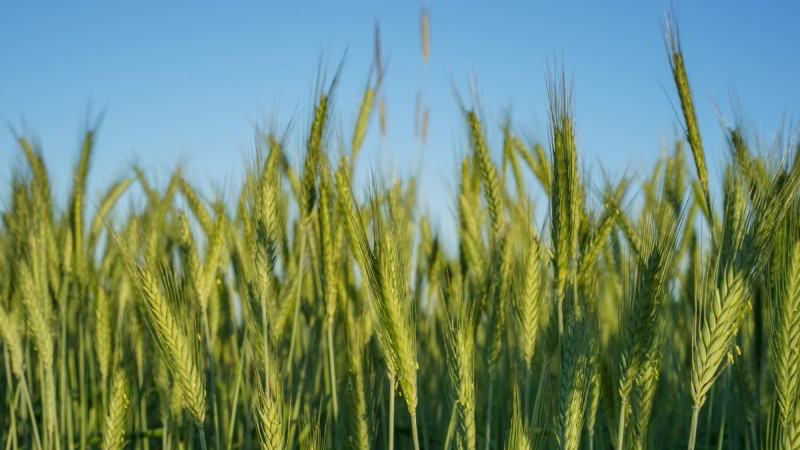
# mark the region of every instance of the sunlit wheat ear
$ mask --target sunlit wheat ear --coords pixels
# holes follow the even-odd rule
[[[20,317],[16,314],[12,312],[8,312],[0,305],[0,336],[4,345],[8,349],[10,356],[12,373],[19,379],[24,376],[23,365],[22,330],[24,329],[24,325]]]
[[[22,137],[17,140],[25,156],[27,161],[33,175],[33,182],[34,196],[39,197],[38,202],[43,202],[45,206],[43,211],[49,214],[52,210],[52,206],[51,187],[47,168],[40,149],[33,145],[27,137]],[[50,220],[51,216],[46,218]]]
[[[264,450],[284,450],[288,432],[287,425],[284,420],[287,413],[284,397],[283,384],[279,369],[279,365],[271,349],[267,348],[261,357],[269,359],[268,368],[269,373],[265,373],[263,380],[257,371],[252,402],[252,409],[257,428],[260,448]],[[254,336],[255,341],[260,341],[260,336]]]
[[[557,421],[557,427],[559,448],[563,450],[575,450],[579,448],[583,426],[584,414],[589,387],[591,353],[595,350],[596,334],[593,330],[597,326],[592,324],[592,318],[585,316],[568,320],[561,343],[561,364],[559,402]]]
[[[476,388],[474,376],[474,336],[470,314],[470,304],[464,300],[463,282],[459,277],[455,277],[450,281],[451,303],[446,314],[449,316],[446,330],[447,358],[447,363],[453,390],[456,410],[456,429],[458,436],[459,448],[466,450],[474,450],[476,443]]]
[[[491,238],[492,242],[498,242],[501,235],[504,223],[504,213],[502,188],[490,152],[484,133],[483,126],[475,111],[470,111],[466,113],[467,125],[469,129],[470,137],[470,143],[475,155],[475,159],[480,170],[480,176],[485,189],[491,223]]]
[[[784,232],[777,249],[777,255],[771,269],[767,271],[769,282],[769,310],[768,314],[770,335],[769,344],[770,363],[775,383],[775,393],[780,412],[781,422],[785,428],[790,423],[798,396],[798,377],[800,377],[800,358],[797,350],[800,343],[800,241],[791,242],[790,232]]]
[[[205,261],[199,279],[196,279],[198,299],[202,314],[206,311],[208,307],[209,298],[216,279],[217,273],[226,255],[226,242],[228,222],[226,216],[223,211],[219,216],[213,225],[206,250]]]
[[[353,450],[368,450],[370,446],[370,432],[367,411],[366,386],[364,368],[364,351],[366,340],[363,336],[365,327],[360,322],[366,318],[366,313],[358,316],[352,311],[352,305],[346,311],[344,324],[347,348],[346,353],[348,363],[346,375],[345,389],[348,408],[347,413],[348,446]]]
[[[533,450],[534,448],[532,440],[530,436],[530,424],[526,420],[520,404],[520,398],[519,389],[515,383],[512,390],[512,413],[511,422],[506,450]]]
[[[333,216],[330,211],[331,207],[331,182],[332,175],[330,169],[329,164],[326,159],[322,166],[319,187],[319,207],[318,212],[320,235],[320,242],[322,275],[324,282],[323,292],[326,310],[326,316],[329,326],[332,326],[336,310],[336,275],[334,271],[335,263],[335,256],[333,238]]]
[[[412,418],[412,433],[416,439],[417,373],[416,346],[416,335],[407,286],[401,280],[407,279],[407,274],[399,273],[407,268],[407,259],[403,249],[398,247],[398,238],[402,239],[405,228],[403,221],[397,221],[390,215],[385,218],[380,205],[374,196],[372,208],[375,240],[375,249],[371,248],[367,236],[365,227],[359,212],[354,206],[349,187],[349,181],[341,172],[337,174],[337,184],[342,206],[345,210],[348,234],[364,273],[369,290],[371,303],[375,318],[375,324],[380,346],[385,356],[389,372],[395,374]]]
[[[666,310],[670,300],[669,287],[675,268],[677,249],[677,241],[683,217],[675,215],[669,207],[662,203],[654,217],[646,220],[639,234],[644,238],[641,252],[635,260],[636,267],[631,279],[627,281],[627,286],[621,316],[621,335],[619,362],[619,391],[621,403],[618,448],[622,445],[625,417],[632,389],[648,355],[660,353],[661,335],[664,325]]]
[[[541,256],[539,240],[530,224],[522,235],[525,243],[525,249],[523,259],[524,263],[517,279],[513,280],[514,286],[511,298],[520,331],[520,341],[523,359],[527,369],[531,368],[539,327],[540,315],[542,311],[541,268],[540,260]]]
[[[702,139],[700,133],[693,101],[692,92],[684,62],[684,57],[680,45],[678,28],[674,18],[670,12],[667,17],[665,25],[665,37],[669,60],[679,97],[686,126],[685,133],[691,147],[698,176],[704,196],[704,202],[708,210],[713,210],[708,185],[708,170],[705,158]]]
[[[118,201],[133,183],[133,179],[128,177],[115,182],[108,188],[102,198],[92,219],[89,235],[89,247],[94,248],[100,235],[105,225],[107,218]]]
[[[57,433],[57,414],[54,366],[54,350],[53,334],[49,324],[51,316],[50,298],[43,281],[44,272],[40,262],[44,256],[41,251],[42,243],[41,227],[35,226],[29,241],[29,259],[18,264],[22,302],[26,315],[27,326],[32,335],[43,371],[42,390],[43,414],[46,419],[47,433],[51,435]]]
[[[104,384],[107,379],[111,361],[112,338],[111,321],[111,310],[109,300],[103,287],[100,286],[96,289],[94,319],[95,317],[95,350],[97,358],[97,363]]]
[[[86,258],[87,256],[84,244],[84,218],[86,195],[86,186],[91,158],[93,151],[95,135],[95,130],[88,130],[84,136],[78,161],[74,168],[72,184],[72,192],[70,197],[71,219],[74,249],[74,269],[77,276],[81,283],[86,284],[89,277]]]
[[[635,449],[643,449],[648,448],[647,444],[649,439],[652,409],[663,359],[663,356],[660,351],[646,356],[646,358],[637,375],[632,395],[633,399],[632,403],[633,417],[632,424],[633,444]]]
[[[112,379],[111,397],[110,398],[103,431],[103,449],[108,450],[114,450],[123,449],[125,442],[125,434],[130,414],[130,406],[131,396],[130,383],[127,372],[123,366],[120,366],[115,369]]]
[[[139,264],[120,242],[119,236],[114,236],[122,251],[130,276],[135,280],[142,299],[142,306],[153,337],[163,355],[164,360],[177,382],[185,405],[197,424],[203,424],[205,417],[205,388],[200,360],[197,354],[194,327],[194,320],[191,314],[187,317],[178,315],[179,304],[185,300],[178,297],[177,287],[172,285],[163,287],[150,267]],[[165,273],[164,279],[170,284],[170,275]],[[164,287],[170,297],[164,295]]]
[[[563,332],[564,326],[562,310],[568,273],[576,255],[578,232],[583,202],[577,151],[573,126],[571,87],[568,86],[563,71],[549,80],[548,95],[550,114],[551,159],[552,167],[552,189],[550,199],[550,233],[553,244],[553,265],[555,277],[555,285],[556,301],[558,306],[559,334]]]
[[[351,167],[353,167],[361,149],[367,132],[369,123],[372,116],[373,106],[375,98],[376,92],[375,88],[367,87],[364,91],[363,97],[354,129],[351,145]]]
[[[309,215],[315,205],[317,193],[316,188],[318,169],[321,160],[323,140],[328,119],[330,113],[329,109],[330,99],[329,94],[321,94],[315,107],[314,114],[308,136],[302,181],[303,197],[302,201],[303,215]]]
[[[301,426],[303,430],[304,437],[300,442],[299,448],[302,450],[322,450],[326,448],[325,443],[325,430],[321,429],[317,419],[306,420]]]
[[[177,187],[186,200],[186,202],[197,220],[206,236],[210,236],[213,228],[213,221],[205,203],[204,203],[195,189],[186,178],[182,171],[178,170],[176,179],[177,183]]]

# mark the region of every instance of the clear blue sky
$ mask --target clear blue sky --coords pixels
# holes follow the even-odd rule
[[[455,157],[465,151],[466,137],[451,87],[453,79],[463,97],[468,98],[468,79],[474,74],[498,156],[500,144],[497,134],[503,113],[510,105],[518,132],[545,142],[547,138],[545,73],[554,56],[573,75],[579,148],[585,165],[596,172],[600,164],[612,173],[649,168],[680,128],[672,107],[677,102],[664,49],[661,25],[668,3],[659,1],[579,2],[430,2],[3,2],[0,6],[0,119],[18,131],[27,129],[40,138],[60,204],[64,204],[81,133],[90,116],[105,108],[88,188],[94,198],[136,160],[163,184],[177,162],[186,162],[189,174],[206,193],[222,186],[233,196],[252,146],[253,124],[274,120],[283,125],[293,118],[295,127],[289,152],[296,159],[301,155],[320,55],[326,56],[330,75],[347,47],[348,51],[336,102],[334,129],[350,134],[373,53],[373,26],[380,21],[383,52],[390,59],[385,85],[389,124],[389,135],[382,143],[374,120],[361,162],[361,176],[370,169],[421,174],[420,203],[439,218],[438,227],[447,230],[452,224]],[[731,118],[731,92],[735,91],[754,133],[767,143],[782,117],[796,119],[800,110],[800,63],[797,31],[800,2],[704,2],[674,1],[714,184],[725,156],[724,140],[710,102],[714,99]],[[12,166],[22,161],[10,128],[3,126],[0,135],[0,191],[5,203]],[[429,139],[425,147],[414,139],[414,105],[419,89],[431,111]],[[419,10],[427,4],[431,13],[431,59],[425,67],[420,53]]]

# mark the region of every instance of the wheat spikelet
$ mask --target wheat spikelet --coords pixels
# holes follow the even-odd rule
[[[27,138],[22,137],[17,140],[24,153],[33,174],[33,181],[34,195],[38,198],[37,203],[41,203],[45,206],[41,211],[46,214],[46,222],[50,223],[52,219],[52,205],[51,188],[47,169],[43,158],[39,149],[34,147]]]
[[[530,369],[535,348],[541,309],[541,277],[539,240],[529,223],[525,234],[526,242],[524,257],[524,264],[519,277],[515,284],[521,286],[512,296],[512,302],[521,333],[521,349],[526,368]]]
[[[491,223],[491,240],[497,245],[501,235],[504,223],[504,213],[502,191],[501,185],[496,172],[496,168],[491,158],[487,142],[484,134],[483,127],[477,115],[473,110],[466,113],[466,119],[470,134],[470,141],[485,189]]]
[[[466,450],[474,450],[476,443],[476,425],[475,421],[476,399],[474,372],[474,335],[471,324],[472,320],[469,316],[469,305],[464,301],[462,281],[457,277],[452,279],[450,284],[452,306],[450,306],[447,328],[446,342],[448,351],[447,356],[448,368],[455,398],[456,416],[459,448]]]
[[[775,385],[775,392],[780,412],[781,421],[784,426],[788,424],[798,396],[798,380],[800,376],[800,358],[798,358],[797,350],[800,343],[800,242],[787,242],[789,238],[785,237],[777,249],[778,253],[775,263],[778,267],[767,272],[772,275],[769,313],[771,334],[769,342],[770,357]]]
[[[323,437],[323,432],[316,421],[309,421],[304,427],[308,432],[304,440],[301,440],[300,445],[300,450],[322,450],[325,448],[325,441]]]
[[[106,450],[114,450],[123,449],[125,442],[125,435],[130,409],[129,407],[131,398],[128,376],[124,367],[120,366],[115,371],[112,380],[112,387],[110,399],[103,432],[103,439],[102,448]]]
[[[225,256],[227,229],[228,224],[226,215],[222,211],[213,226],[206,251],[205,264],[202,270],[201,276],[194,281],[198,284],[198,299],[202,314],[206,311],[208,307],[209,297],[216,278],[217,272],[220,268]]]
[[[329,97],[326,93],[320,96],[318,104],[316,105],[314,115],[308,137],[304,169],[302,180],[303,198],[303,214],[310,214],[316,202],[316,194],[317,173],[321,158],[322,146],[323,139],[329,113],[328,109],[329,103]]]
[[[677,88],[686,125],[686,135],[692,150],[699,180],[704,198],[704,202],[710,212],[713,208],[709,194],[708,179],[708,169],[706,164],[702,140],[699,130],[690,84],[684,62],[684,57],[680,46],[678,29],[673,17],[668,14],[666,26],[666,37],[669,60],[675,83]]]
[[[550,107],[551,158],[552,162],[552,193],[550,197],[551,235],[553,243],[553,264],[555,276],[555,291],[559,314],[559,335],[563,332],[564,327],[562,310],[568,273],[576,255],[578,232],[580,224],[580,212],[583,208],[582,203],[578,159],[573,126],[571,96],[562,71],[561,76],[551,81],[548,90],[548,98]]]
[[[364,326],[359,323],[368,316],[357,317],[351,308],[347,308],[345,324],[345,336],[347,345],[346,354],[348,362],[345,385],[348,406],[347,423],[348,436],[347,440],[349,448],[353,450],[366,450],[370,448],[369,422],[367,412],[367,404],[365,388],[364,363],[364,348],[366,341],[363,335]]]
[[[12,312],[7,312],[4,307],[0,306],[0,336],[10,354],[11,364],[13,374],[18,378],[24,377],[23,366],[22,331],[20,326],[21,322],[20,318]]]
[[[636,384],[633,390],[632,415],[633,418],[631,431],[633,435],[632,442],[635,449],[642,450],[650,447],[647,444],[654,399],[659,378],[659,374],[663,357],[660,352],[656,352],[648,356],[636,376]]]
[[[589,446],[590,450],[594,448],[595,427],[597,418],[597,414],[602,396],[602,386],[601,355],[597,352],[592,354],[590,365],[592,368],[589,380],[588,402],[585,421],[586,423]]]
[[[364,91],[362,102],[360,107],[353,134],[351,145],[351,153],[352,163],[355,162],[363,144],[367,131],[370,119],[372,115],[374,99],[376,94],[375,88],[367,87]]]
[[[661,216],[654,219],[655,224],[648,220],[641,235],[646,236],[640,256],[637,260],[636,272],[629,282],[621,319],[622,329],[622,339],[620,351],[620,394],[623,404],[626,403],[637,374],[641,369],[647,355],[657,350],[660,343],[659,337],[665,318],[665,309],[669,301],[668,286],[674,268],[676,255],[676,242],[680,221],[666,207],[662,206]]]
[[[781,445],[780,449],[791,450],[800,449],[800,406],[795,398],[794,408],[792,409],[790,419],[783,427],[780,445]]]
[[[511,422],[508,440],[506,447],[507,450],[534,450],[533,441],[529,433],[529,424],[525,422],[524,414],[521,409],[518,389],[515,383],[513,389],[512,402],[513,402]]]
[[[332,216],[330,212],[331,203],[330,182],[330,168],[328,164],[323,164],[323,174],[321,177],[319,191],[319,208],[318,212],[320,235],[321,262],[322,276],[324,283],[323,289],[326,309],[326,318],[328,322],[328,326],[332,326],[336,310],[336,275],[334,269],[335,263],[335,259],[333,239],[333,229]]]
[[[177,188],[183,195],[186,200],[188,205],[201,227],[206,236],[210,236],[213,229],[213,222],[207,209],[194,187],[189,182],[180,169],[176,174]]]
[[[699,409],[706,400],[708,391],[719,373],[729,349],[730,345],[746,314],[750,308],[745,277],[739,272],[729,268],[723,272],[718,287],[709,293],[710,297],[700,311],[696,323],[693,341],[691,390],[691,394],[695,407]]]
[[[284,421],[285,409],[283,387],[277,362],[270,348],[267,348],[262,356],[270,361],[266,364],[269,370],[264,375],[264,380],[258,379],[257,388],[253,401],[253,413],[257,426],[260,448],[264,450],[284,450],[286,440],[287,428]],[[255,336],[255,340],[260,340],[260,336]]]
[[[147,267],[137,265],[130,255],[125,255],[131,276],[136,280],[141,294],[148,324],[155,340],[163,354],[164,360],[177,382],[185,405],[197,424],[203,424],[205,417],[205,388],[201,368],[199,367],[192,340],[194,335],[186,332],[186,327],[177,317],[173,307],[164,295],[158,281]]]
[[[376,197],[372,201],[372,214],[374,222],[375,249],[370,247],[365,228],[358,211],[354,207],[348,183],[343,172],[337,172],[337,181],[339,195],[346,219],[349,238],[355,250],[369,288],[371,302],[376,321],[376,328],[380,346],[386,358],[386,362],[389,373],[396,376],[412,419],[412,433],[415,443],[415,448],[418,448],[416,428],[417,384],[416,335],[409,304],[408,285],[405,281],[410,263],[410,254],[397,243],[403,241],[408,229],[407,220],[404,211],[390,210],[388,217],[384,217]]]
[[[90,248],[93,248],[105,224],[106,219],[112,209],[119,199],[127,190],[131,186],[133,179],[129,178],[125,178],[112,184],[107,190],[103,197],[92,220],[89,237]]]
[[[95,321],[95,348],[97,359],[97,363],[104,384],[107,379],[110,367],[112,342],[111,319],[111,312],[109,300],[103,287],[99,286],[96,290],[94,315]]]
[[[78,163],[75,167],[73,177],[73,183],[71,199],[72,226],[75,262],[74,267],[75,272],[81,282],[85,284],[88,276],[86,264],[86,255],[83,241],[84,237],[84,228],[83,230],[87,178],[94,144],[94,130],[89,130],[85,134]]]
[[[561,345],[561,365],[558,419],[557,427],[559,448],[565,450],[575,450],[579,448],[589,384],[591,354],[594,350],[592,343],[593,338],[589,318],[584,316],[583,318],[570,320],[567,327],[564,331],[563,341]]]
[[[45,298],[46,293],[38,287],[28,263],[21,263],[19,269],[20,282],[22,293],[22,298],[26,313],[28,327],[32,332],[40,362],[43,368],[42,393],[43,410],[48,435],[53,436],[57,434],[57,420],[55,383],[53,369],[54,347],[52,333],[48,324],[50,313],[47,304],[50,298]]]

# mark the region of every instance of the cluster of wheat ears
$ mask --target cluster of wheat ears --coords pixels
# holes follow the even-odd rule
[[[139,448],[288,449],[346,448],[483,449],[673,448],[688,442],[688,448],[800,449],[800,166],[791,140],[780,140],[762,155],[751,152],[741,126],[724,127],[730,151],[723,177],[721,211],[715,209],[689,79],[675,28],[667,23],[667,53],[683,114],[685,137],[637,183],[641,201],[630,207],[634,177],[606,178],[592,189],[579,164],[570,88],[561,72],[548,78],[550,141],[544,146],[518,138],[509,119],[502,125],[502,164],[495,163],[484,120],[476,108],[462,107],[469,148],[459,166],[456,203],[458,255],[448,255],[426,216],[417,212],[415,179],[387,181],[375,176],[362,202],[353,191],[353,175],[381,86],[374,79],[366,86],[350,140],[330,138],[335,81],[320,84],[307,132],[302,168],[288,163],[285,134],[260,131],[236,202],[203,198],[179,168],[160,190],[140,167],[110,186],[87,215],[87,180],[96,130],[85,133],[66,207],[56,206],[43,154],[29,137],[18,138],[26,162],[13,176],[0,231],[0,340],[5,371],[0,390],[0,446],[5,449]],[[538,223],[525,179],[537,181],[549,205],[545,219]],[[142,190],[146,206],[110,214],[134,183]],[[684,141],[691,147],[695,171],[684,160]]]

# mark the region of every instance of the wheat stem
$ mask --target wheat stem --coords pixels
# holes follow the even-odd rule
[[[699,407],[693,405],[692,411],[692,415],[690,427],[690,431],[688,445],[688,450],[694,450],[695,448],[696,434],[697,426],[699,415]]]
[[[389,407],[388,430],[388,450],[394,450],[394,428],[395,406],[395,376],[391,371],[388,375],[389,381]]]

